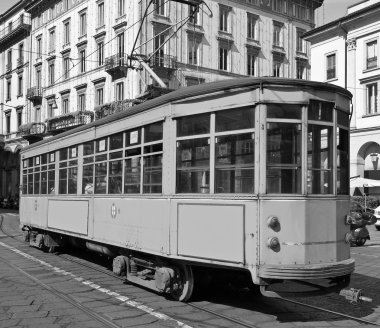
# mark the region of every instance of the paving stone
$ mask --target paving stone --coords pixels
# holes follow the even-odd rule
[[[12,317],[13,319],[18,318],[16,319],[34,318],[43,318],[47,316],[48,316],[49,312],[47,311],[38,311],[36,312],[18,312],[13,314]]]

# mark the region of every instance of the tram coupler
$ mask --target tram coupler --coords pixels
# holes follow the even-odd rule
[[[348,289],[342,289],[339,293],[339,295],[345,297],[350,303],[355,305],[361,302],[372,302],[372,298],[362,296],[362,291],[361,289],[357,289],[352,288]]]

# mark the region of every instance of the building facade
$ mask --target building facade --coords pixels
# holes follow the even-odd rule
[[[310,75],[310,50],[307,42],[302,39],[302,34],[314,28],[314,10],[322,4],[324,0],[255,0],[221,1],[207,0],[196,7],[198,1],[192,0],[187,4],[174,1],[156,0],[154,4],[149,1],[105,0],[26,0],[19,3],[20,7],[30,19],[31,25],[30,32],[26,39],[31,50],[23,53],[28,57],[28,83],[23,98],[23,122],[12,121],[9,131],[3,127],[4,145],[14,137],[8,135],[16,134],[28,142],[33,142],[128,108],[135,104],[173,89],[224,79],[251,76],[272,76],[308,79]],[[18,143],[22,148],[24,141],[11,141]],[[5,110],[1,112],[3,121],[6,114]]]
[[[311,79],[336,84],[346,88],[353,94],[350,130],[350,142],[351,146],[350,157],[350,177],[359,175],[363,177],[380,180],[380,176],[378,164],[380,151],[380,104],[378,95],[380,83],[380,64],[378,53],[380,30],[380,0],[366,0],[350,7],[346,16],[310,31],[305,34],[305,39],[311,43]],[[378,188],[371,188],[370,193],[380,194]]]

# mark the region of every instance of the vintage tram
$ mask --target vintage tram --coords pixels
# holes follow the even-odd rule
[[[350,258],[349,227],[346,216],[349,212],[349,119],[351,94],[343,88],[325,83],[279,78],[244,78],[221,81],[180,89],[89,124],[30,145],[21,152],[21,180],[20,219],[23,230],[31,245],[50,249],[68,242],[113,256],[113,270],[130,281],[161,292],[170,293],[176,300],[187,301],[194,289],[194,269],[207,268],[232,272],[232,279],[240,273],[248,274],[253,284],[267,286],[278,280],[304,280],[326,278],[349,278],[354,269],[354,260]]]

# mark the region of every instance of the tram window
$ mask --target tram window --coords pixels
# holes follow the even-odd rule
[[[34,173],[34,192],[32,193],[36,194],[39,194],[40,192],[40,173],[38,172],[39,173]]]
[[[143,193],[162,193],[162,154],[155,154],[157,155],[152,155],[144,157],[144,164],[143,185]]]
[[[43,165],[47,164],[47,154],[43,154],[42,156],[41,154],[41,164]]]
[[[67,170],[66,168],[64,169],[60,169],[59,172],[59,194],[67,194]]]
[[[28,161],[28,167],[33,167],[33,158],[29,158]]]
[[[58,188],[59,194],[77,194],[77,173],[78,160],[69,160],[78,156],[77,150],[77,146],[73,147],[66,148],[60,150],[59,165],[59,186]]]
[[[215,116],[216,124],[215,128],[216,132],[228,131],[254,128],[254,107],[247,107],[243,108],[240,108],[228,110],[224,110],[216,113]]]
[[[148,125],[144,127],[144,142],[150,142],[155,141],[162,140],[163,136],[163,126],[162,122],[158,122],[160,123],[156,123]]]
[[[48,177],[47,184],[47,193],[52,194],[54,194],[55,190],[55,154],[56,153],[52,152],[48,154],[48,162],[49,162],[47,174],[47,179]]]
[[[147,146],[144,147],[144,153],[147,153],[160,152],[163,150],[163,146],[162,143],[158,143],[160,144],[154,144]]]
[[[103,138],[95,141],[96,147],[96,152],[102,152],[107,151],[107,139],[105,138]]]
[[[271,105],[267,105],[267,118],[277,118],[296,119],[301,119],[302,115],[302,106],[300,105],[284,104],[269,104]]]
[[[118,152],[113,152],[109,154],[109,158],[112,159],[117,159],[123,157],[123,151],[116,151]]]
[[[301,172],[301,124],[297,123],[267,123],[267,130],[267,193],[301,193],[301,181],[302,177]]]
[[[193,116],[179,118],[177,121],[177,137],[186,136],[204,134],[210,133],[210,114],[203,114],[201,115],[191,115]]]
[[[27,193],[29,194],[33,194],[33,173],[28,173],[28,182]]]
[[[94,174],[93,170],[94,166],[93,164],[89,165],[84,165],[83,168],[82,187],[83,188],[82,191],[83,194],[92,194],[94,193],[93,182],[93,178]]]
[[[47,172],[46,170],[41,172],[41,194],[47,194]]]
[[[121,194],[122,192],[122,171],[123,173],[122,166],[122,160],[117,160],[119,161],[115,161],[109,162],[109,167],[108,188],[108,193],[111,194]]]
[[[111,135],[109,140],[109,144],[110,150],[114,150],[119,149],[123,147],[123,133],[119,133],[117,134]]]
[[[139,148],[135,148],[127,149],[125,152],[125,156],[127,157],[136,156],[141,154],[141,147],[137,147]]]
[[[126,159],[125,162],[125,166],[124,173],[125,177],[124,188],[124,193],[140,193],[140,178],[141,172],[140,161],[140,157],[132,157],[134,158]]]
[[[53,152],[48,154],[48,159],[49,163],[54,163],[55,161],[55,153]]]
[[[59,152],[59,161],[67,160],[68,156],[68,148],[64,148],[66,149],[61,149]]]
[[[329,126],[310,124],[308,126],[307,145],[308,155],[307,159],[308,173],[307,187],[308,193],[315,194],[330,194],[333,192],[332,187],[332,153],[333,155],[332,146],[332,136],[333,128]]]
[[[68,149],[69,155],[69,159],[76,158],[77,158],[78,154],[78,151],[77,146],[73,146],[75,147],[71,147]]]
[[[106,161],[101,163],[96,163],[95,166],[95,188],[94,193],[97,194],[104,194],[106,193],[107,179],[106,181],[107,171],[107,165]]]
[[[87,142],[83,144],[83,156],[86,156],[94,154],[94,142],[92,141],[88,142]]]
[[[126,147],[140,144],[141,142],[141,130],[140,128],[138,129],[131,130],[126,132],[125,139]]]
[[[76,194],[77,192],[77,172],[77,166],[73,167],[68,168],[68,194]]]
[[[337,124],[346,127],[350,126],[349,125],[349,117],[348,113],[343,112],[339,110],[337,110]]]
[[[342,195],[348,195],[349,191],[349,178],[348,174],[349,162],[349,154],[348,150],[349,138],[349,131],[337,127],[337,194]]]
[[[332,122],[333,120],[333,113],[334,103],[311,100],[308,109],[308,120],[321,121]]]
[[[210,161],[210,153],[209,138],[200,138],[198,139],[194,139],[177,141],[177,180],[176,193],[209,193],[209,183]]]
[[[216,138],[215,153],[215,193],[252,193],[254,189],[254,136],[251,132],[246,134],[230,135]]]
[[[28,190],[28,182],[27,171],[25,170],[23,170],[22,191],[23,194],[27,194]]]

